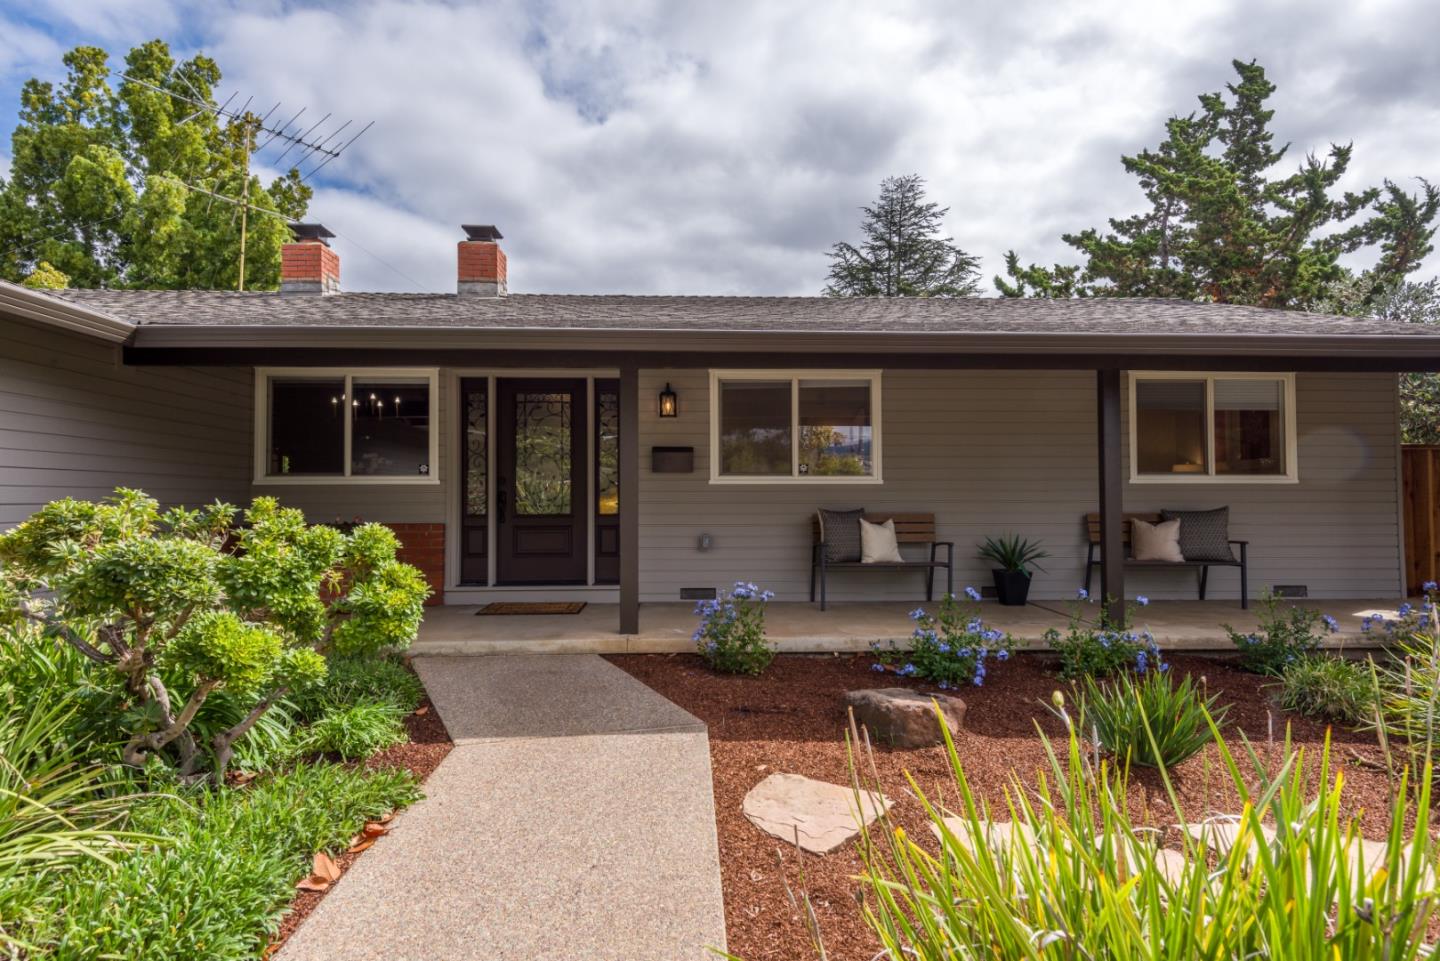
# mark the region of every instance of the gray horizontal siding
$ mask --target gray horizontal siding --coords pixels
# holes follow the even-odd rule
[[[101,499],[119,486],[143,488],[166,504],[202,504],[218,498],[242,504],[249,495],[251,400],[251,371],[237,368],[128,368],[120,365],[117,348],[82,335],[0,318],[0,529],[14,526],[48,501],[62,497]]]
[[[652,397],[668,380],[680,395],[681,415],[672,420],[641,416],[641,586],[645,600],[674,600],[682,586],[721,586],[742,578],[762,583],[790,601],[808,597],[810,519],[817,506],[936,512],[941,539],[956,542],[957,585],[988,583],[988,570],[974,555],[974,544],[988,534],[1014,532],[1042,540],[1050,555],[1033,591],[1038,598],[1069,598],[1082,581],[1086,546],[1081,516],[1096,508],[1096,478],[1094,374],[1086,372],[907,371],[886,373],[883,386],[883,485],[710,485],[708,372],[701,370],[653,370],[642,375],[641,397]],[[1398,590],[1400,570],[1397,506],[1395,378],[1391,375],[1301,374],[1297,379],[1300,484],[1291,485],[1125,485],[1126,510],[1231,506],[1233,536],[1252,540],[1252,591],[1273,583],[1306,584],[1314,596],[1389,596]],[[921,574],[832,573],[832,598],[915,599],[923,589]],[[1158,598],[1193,598],[1194,572],[1133,572],[1129,586]],[[695,446],[696,470],[690,475],[655,475],[649,471],[649,448],[658,445]],[[1232,570],[1216,570],[1211,577],[1212,597],[1236,596],[1239,579]],[[714,548],[702,553],[695,545],[702,531],[713,535]]]

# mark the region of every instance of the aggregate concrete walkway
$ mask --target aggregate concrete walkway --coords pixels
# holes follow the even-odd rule
[[[416,658],[415,665],[457,746],[424,785],[427,798],[396,819],[394,830],[358,860],[281,950],[279,961],[480,961],[580,961],[699,961],[726,944],[708,746],[704,726],[696,718],[596,655],[549,655]]]

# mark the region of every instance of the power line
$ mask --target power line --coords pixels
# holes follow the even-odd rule
[[[354,240],[335,233],[335,237],[356,248],[407,281],[422,293],[428,292],[424,286],[392,264],[367,249]]]

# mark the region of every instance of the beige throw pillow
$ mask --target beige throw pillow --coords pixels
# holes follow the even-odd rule
[[[1180,521],[1176,519],[1153,524],[1137,519],[1131,519],[1131,539],[1132,559],[1137,560],[1162,561],[1179,563],[1185,561],[1179,546],[1180,528]]]
[[[888,519],[882,524],[875,524],[861,518],[860,527],[862,553],[862,563],[904,562],[899,552],[893,520]]]

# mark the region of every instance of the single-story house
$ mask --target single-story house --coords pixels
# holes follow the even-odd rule
[[[1150,299],[1043,300],[511,294],[498,230],[470,225],[458,247],[456,292],[444,294],[342,293],[338,258],[320,225],[299,225],[284,253],[281,291],[40,290],[0,285],[0,527],[13,525],[56,496],[100,497],[123,484],[181,504],[274,495],[318,522],[372,520],[393,525],[445,604],[524,599],[616,602],[621,632],[635,633],[641,603],[693,597],[743,578],[774,590],[781,600],[809,600],[816,508],[933,514],[937,539],[955,543],[955,584],[989,582],[972,545],[987,535],[1013,532],[1041,541],[1050,555],[1031,590],[1037,598],[1071,597],[1085,578],[1093,511],[1104,593],[1194,598],[1195,573],[1123,566],[1124,512],[1229,508],[1229,537],[1248,541],[1249,592],[1280,585],[1320,598],[1399,596],[1404,586],[1397,371],[1440,370],[1440,335],[1417,326],[1225,305]],[[910,599],[924,591],[914,572],[835,569],[827,577],[831,599]],[[1208,573],[1211,598],[1238,598],[1240,570],[1221,566]]]

